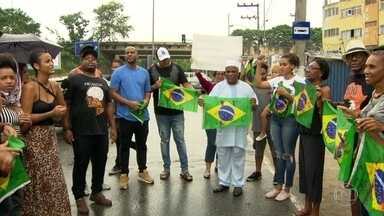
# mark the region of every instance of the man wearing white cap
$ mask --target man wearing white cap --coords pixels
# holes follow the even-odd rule
[[[179,156],[181,167],[180,177],[189,182],[193,180],[193,179],[188,170],[188,159],[184,135],[184,116],[183,111],[165,108],[158,106],[158,95],[159,93],[158,88],[160,87],[161,83],[160,77],[167,78],[177,85],[181,85],[187,88],[192,88],[192,85],[189,83],[183,70],[180,66],[172,62],[171,63],[170,55],[167,49],[161,46],[157,51],[157,57],[159,62],[151,67],[149,70],[150,75],[154,101],[154,107],[159,133],[161,140],[161,150],[164,170],[160,173],[160,179],[165,180],[169,178],[170,174],[170,167],[171,163],[169,146],[171,129],[174,138]]]
[[[223,128],[217,129],[216,142],[218,158],[218,168],[219,186],[212,191],[215,193],[223,192],[228,190],[230,186],[234,186],[233,195],[239,197],[242,193],[242,188],[245,182],[244,172],[245,158],[245,150],[247,142],[247,133],[248,127],[227,127]],[[240,63],[237,61],[226,61],[225,76],[226,79],[216,84],[209,95],[212,96],[227,98],[250,98],[253,108],[255,108],[258,102],[257,97],[250,85],[243,81],[239,80],[239,73]]]

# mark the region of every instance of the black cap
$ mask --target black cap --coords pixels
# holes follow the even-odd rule
[[[98,58],[98,53],[93,46],[86,46],[82,48],[80,53],[80,57],[83,58],[87,55],[90,54],[94,56],[96,58]]]

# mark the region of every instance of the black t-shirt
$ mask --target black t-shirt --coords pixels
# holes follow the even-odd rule
[[[72,131],[76,134],[81,135],[104,135],[108,134],[107,112],[106,112],[107,104],[111,102],[108,85],[105,80],[81,74],[68,77],[68,87],[65,96],[66,101],[70,104],[70,115],[72,127]]]
[[[188,82],[188,81],[185,74],[183,70],[179,65],[172,63],[171,64],[171,65],[165,68],[161,68],[156,64],[154,65],[150,68],[148,70],[150,74],[151,84],[152,86],[158,79],[159,78],[155,75],[156,71],[159,73],[160,77],[167,78],[174,82],[176,85],[180,85],[185,83]],[[153,91],[153,95],[154,107],[155,114],[164,115],[174,115],[181,114],[184,112],[183,111],[161,107],[158,106],[159,89]],[[171,76],[172,69],[177,71],[177,75],[175,76]]]

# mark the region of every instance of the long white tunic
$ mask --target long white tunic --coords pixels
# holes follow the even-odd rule
[[[258,102],[257,97],[255,93],[250,85],[240,80],[234,85],[230,85],[225,79],[215,85],[209,95],[212,96],[227,98],[255,98],[257,104]],[[245,149],[247,142],[247,138],[246,138],[248,127],[226,127],[228,128],[217,129],[216,143],[217,147],[236,147],[240,148]]]

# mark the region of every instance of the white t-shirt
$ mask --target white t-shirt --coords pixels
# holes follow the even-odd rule
[[[295,94],[295,89],[293,84],[295,81],[298,82],[305,84],[305,78],[297,75],[295,75],[290,79],[286,79],[282,76],[279,76],[272,79],[268,80],[269,85],[270,83],[271,88],[275,90],[278,86],[281,81],[282,83],[282,85],[286,88],[292,91],[290,93],[293,97]]]

